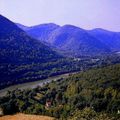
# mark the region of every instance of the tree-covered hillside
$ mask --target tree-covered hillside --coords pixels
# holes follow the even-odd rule
[[[26,27],[22,25],[16,24],[30,35],[30,36],[40,40],[41,41],[46,43],[53,48],[56,48],[60,52],[65,55],[70,56],[77,56],[77,57],[85,54],[88,55],[98,55],[114,52],[119,52],[120,50],[120,32],[115,32],[106,30],[99,28],[98,28],[91,30],[87,30],[71,25],[57,26],[59,25],[48,23],[50,24],[44,24],[38,25],[31,27]]]
[[[4,63],[23,64],[34,63],[38,62],[43,63],[50,61],[56,61],[54,60],[58,59],[62,57],[56,53],[56,52],[52,50],[47,46],[41,43],[41,42],[30,37],[22,30],[18,27],[12,22],[6,18],[2,16],[0,16],[0,63]]]
[[[47,24],[42,24],[34,26],[28,27],[20,24],[16,24],[18,27],[22,29],[29,35],[33,38],[40,40],[42,42],[46,42],[49,38],[51,33],[55,30],[60,27],[60,26],[53,23],[49,23]]]
[[[40,73],[38,77],[36,74],[38,74],[41,70],[41,72],[45,70],[46,69],[42,66],[46,66],[46,64],[43,65],[43,63],[53,64],[52,63],[53,61],[54,64],[59,60],[64,58],[62,56],[58,54],[47,46],[41,43],[41,42],[30,37],[22,30],[12,22],[6,18],[0,15],[0,89],[9,85],[17,83],[25,82],[29,81],[34,78],[36,81],[37,77],[39,79],[43,77],[44,75],[45,74]],[[31,77],[31,79],[28,78]],[[35,74],[33,73],[36,72]],[[32,78],[31,76],[32,74]],[[21,79],[22,77],[22,81]]]
[[[64,73],[72,72],[77,71],[83,71],[90,68],[98,66],[119,63],[120,59],[119,55],[118,58],[112,56],[109,60],[104,56],[103,58],[102,56],[96,57],[86,57],[86,54],[85,54],[79,58],[66,58],[60,55],[56,52],[47,46],[43,44],[39,41],[30,37],[14,23],[2,16],[0,16],[0,89],[14,84],[32,81],[38,80],[52,76]],[[56,30],[58,26],[51,24],[46,25],[43,25],[39,28],[44,29],[42,28],[47,29],[48,26],[50,30],[55,28]],[[71,26],[64,26],[64,32],[68,30],[68,33],[71,33],[71,29],[79,30],[81,29]],[[84,33],[83,29],[82,32]],[[31,28],[32,29],[35,27]]]
[[[83,72],[74,75],[70,75],[67,79],[62,79],[62,78],[55,82],[52,82],[41,87],[38,86],[37,88],[30,90],[15,90],[11,92],[9,91],[7,95],[5,97],[1,98],[0,99],[0,105],[5,114],[10,114],[18,112],[22,112],[24,113],[46,115],[53,116],[60,119],[65,120],[65,119],[76,120],[119,120],[120,118],[120,68],[120,64],[110,66],[101,68],[96,68]]]

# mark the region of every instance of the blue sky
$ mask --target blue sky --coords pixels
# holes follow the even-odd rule
[[[6,17],[15,22],[30,26],[45,23],[51,23],[49,22],[55,23],[61,25],[70,24],[78,26],[85,29],[102,28],[114,31],[120,31],[120,0],[0,0],[0,14],[1,14]]]

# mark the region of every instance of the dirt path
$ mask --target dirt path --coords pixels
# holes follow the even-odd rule
[[[0,120],[54,120],[54,118],[45,116],[34,115],[30,115],[22,114],[18,113],[20,114],[13,115],[9,115],[1,117],[0,116]]]

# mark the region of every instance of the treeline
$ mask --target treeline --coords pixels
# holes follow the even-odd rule
[[[45,62],[47,61],[41,62],[37,62],[37,63],[33,61],[32,63],[24,63],[20,64],[16,63],[12,64],[13,63],[0,63],[0,89],[4,88],[8,86],[16,84],[21,83],[29,82],[43,79],[48,77],[51,76],[59,75],[60,74],[73,72],[78,71],[84,71],[93,68],[98,68],[102,66],[108,66],[108,65],[120,63],[120,56],[118,55],[109,55],[107,56],[98,56],[93,58],[93,57],[88,56],[86,57],[84,56],[80,58],[61,58],[55,59],[52,61]]]
[[[0,89],[1,89],[8,86],[16,84],[21,83],[29,82],[43,79],[47,78],[51,76],[55,76],[60,74],[73,72],[77,71],[81,71],[92,68],[92,67],[101,66],[101,60],[97,61],[93,61],[92,58],[81,58],[83,59],[77,58],[59,58],[52,61],[51,61],[45,62],[47,61],[41,62],[37,62],[37,63],[33,61],[32,63],[24,63],[20,64],[16,63],[12,64],[13,63],[0,63]]]
[[[119,120],[120,118],[120,64],[110,66],[106,67],[100,68],[95,68],[91,70],[74,75],[70,75],[67,79],[62,79],[62,78],[55,82],[52,82],[43,86],[28,90],[15,90],[11,92],[9,90],[5,97],[0,98],[0,105],[4,112],[4,114],[13,114],[17,112],[21,112],[29,114],[47,115],[57,117],[55,118],[64,119],[79,120],[83,118],[83,119],[88,120],[92,119],[97,120]]]

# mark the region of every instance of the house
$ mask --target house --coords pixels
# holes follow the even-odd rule
[[[46,101],[46,105],[45,106],[46,108],[50,108],[52,104],[52,102],[50,101]]]

